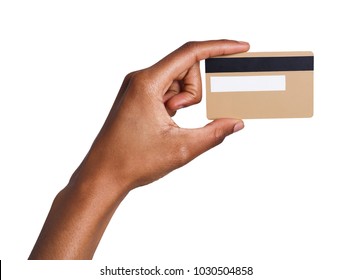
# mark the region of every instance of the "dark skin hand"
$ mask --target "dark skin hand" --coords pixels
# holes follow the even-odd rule
[[[201,101],[202,94],[199,61],[211,57],[248,51],[249,47],[248,43],[226,40],[191,42],[185,44],[149,68],[128,74],[125,78],[116,99],[104,124],[87,155],[72,176],[68,184],[56,197],[37,241],[28,259],[91,259],[113,214],[124,197],[134,188],[148,184],[164,176],[170,172],[186,164],[199,155],[219,144],[229,135],[243,128],[243,121],[234,119],[218,119],[201,128],[193,129],[185,129],[178,126],[171,117],[181,108],[193,105]]]

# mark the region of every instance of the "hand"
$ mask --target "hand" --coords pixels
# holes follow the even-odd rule
[[[29,258],[34,259],[91,259],[110,220],[119,204],[131,189],[147,184],[160,178],[175,169],[187,163],[202,153],[222,142],[226,136],[243,128],[243,121],[233,119],[218,119],[201,128],[195,129],[182,129],[171,118],[179,109],[200,102],[202,94],[199,61],[213,56],[243,52],[249,49],[249,44],[232,41],[212,41],[187,43],[149,68],[129,74],[125,79],[105,123],[84,160],[72,176],[68,185],[57,195],[41,232]]]
[[[221,40],[219,41],[193,42],[184,45],[154,65],[147,69],[131,73],[127,75],[122,85],[116,100],[103,127],[86,158],[73,178],[86,180],[101,179],[111,188],[122,187],[127,191],[158,179],[173,170],[187,163],[202,153],[222,142],[226,136],[243,128],[243,121],[233,119],[219,119],[214,121],[202,128],[194,129],[182,129],[171,118],[179,109],[195,104],[201,101],[202,94],[199,61],[213,56],[243,52],[249,49],[249,44],[233,41]]]

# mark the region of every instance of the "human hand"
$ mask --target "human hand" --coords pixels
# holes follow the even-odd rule
[[[179,109],[193,105],[201,101],[202,94],[199,61],[214,56],[244,52],[249,49],[249,44],[240,42],[224,40],[216,41],[194,42],[187,43],[152,66],[146,69],[131,73],[126,76],[108,117],[86,158],[72,178],[78,180],[102,180],[109,192],[113,192],[116,187],[128,191],[136,187],[147,184],[162,177],[173,170],[182,166],[204,152],[222,142],[225,137],[243,128],[243,121],[233,119],[218,119],[201,128],[195,129],[188,129],[180,128],[171,118]],[[98,191],[102,191],[100,185]]]
[[[119,204],[131,189],[144,185],[156,180],[177,168],[187,163],[197,156],[220,143],[230,134],[243,128],[243,121],[233,119],[218,119],[201,128],[195,129],[180,128],[171,118],[179,109],[200,102],[202,94],[199,61],[213,56],[243,52],[249,49],[249,44],[232,41],[221,40],[186,44],[149,68],[129,74],[125,79],[105,123],[84,160],[72,176],[70,182],[56,197],[36,243],[28,259],[91,259],[111,218]]]

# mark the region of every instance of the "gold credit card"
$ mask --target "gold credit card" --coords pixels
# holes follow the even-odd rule
[[[299,118],[312,117],[313,113],[313,81],[314,57],[312,52],[253,52],[209,58],[205,60],[206,78],[206,89],[207,115],[208,119],[227,118],[253,119],[256,118]]]

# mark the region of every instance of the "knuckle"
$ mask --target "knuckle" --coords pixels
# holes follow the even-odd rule
[[[200,103],[201,101],[201,97],[196,95],[197,94],[188,93],[190,94],[186,94],[185,97],[187,105],[184,106],[188,106]]]
[[[214,145],[218,145],[224,141],[225,137],[225,132],[223,128],[219,127],[218,127],[216,128],[215,128],[212,135],[213,139]]]
[[[190,149],[189,146],[186,141],[184,141],[183,137],[177,138],[173,138],[174,135],[172,131],[171,133],[173,135],[172,137],[173,139],[171,144],[172,148],[167,155],[169,156],[168,158],[168,162],[170,162],[172,166],[174,166],[177,168],[182,166],[189,162],[191,160],[191,156],[192,154]],[[169,136],[168,132],[170,131],[166,132]]]
[[[186,42],[183,46],[183,48],[187,50],[188,51],[196,53],[197,48],[198,50],[198,44],[200,44],[196,41],[190,41]]]
[[[138,71],[132,72],[128,74],[130,78],[130,84],[133,88],[134,89],[142,89],[144,90],[148,88],[148,85],[150,85],[151,80],[147,71],[145,70],[140,70]]]
[[[125,76],[125,80],[130,80],[137,71],[134,71],[129,73]]]
[[[177,154],[175,158],[173,159],[175,160],[177,165],[179,166],[183,166],[184,165],[188,162],[189,162],[191,153],[190,152],[189,148],[185,145],[183,144],[179,144],[177,148]]]
[[[195,43],[196,45],[196,41],[190,41],[186,42],[183,46],[187,48],[192,47]]]
[[[201,95],[197,94],[193,94],[191,95],[194,102],[194,104],[196,104],[200,103],[202,98]]]
[[[144,73],[143,75],[143,70],[138,70],[140,71],[135,71],[128,74],[129,76],[130,74],[130,78],[133,83],[138,83],[142,81],[143,79]]]
[[[201,102],[202,98],[202,92],[201,88],[197,88],[197,87],[192,85],[188,85],[186,88],[186,92],[184,96],[185,100],[186,98],[187,103],[192,104],[197,104]]]
[[[131,82],[140,71],[136,70],[138,71],[133,71],[127,74],[124,79],[125,82]]]

